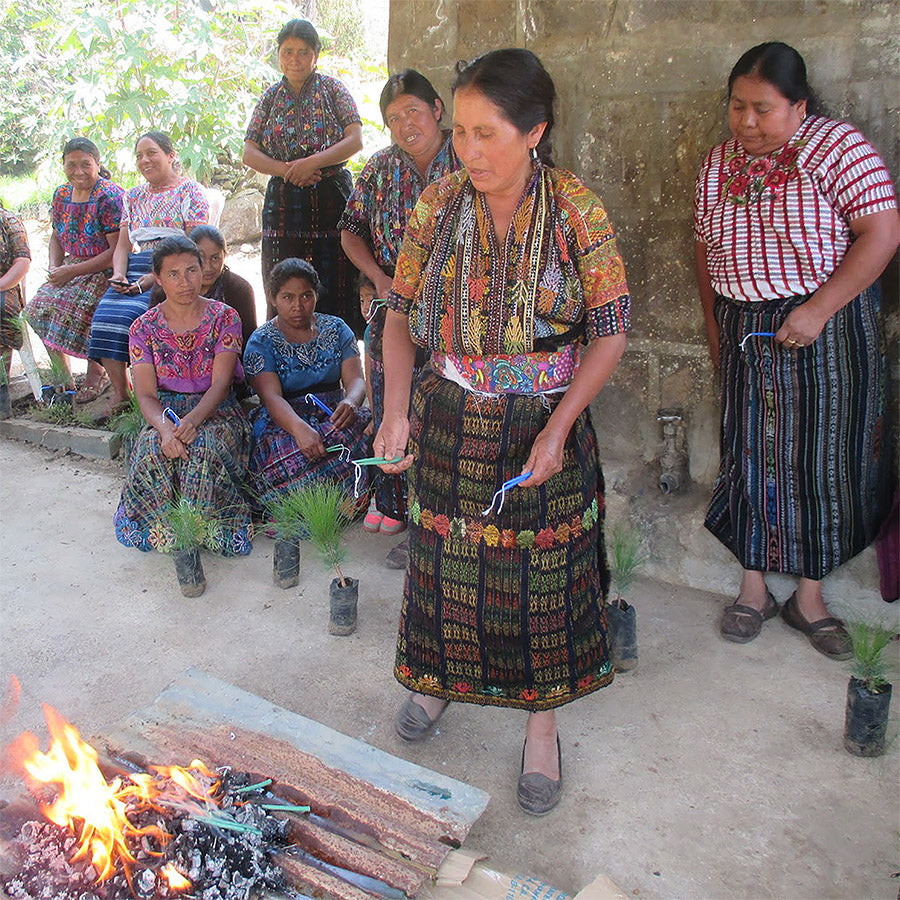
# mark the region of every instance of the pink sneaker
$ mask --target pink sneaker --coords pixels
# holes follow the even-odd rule
[[[369,508],[364,519],[363,524],[364,530],[374,533],[379,531],[385,517],[376,508],[373,503]]]
[[[395,535],[405,530],[407,526],[406,520],[397,520],[388,516],[383,516],[380,525],[379,529],[382,534]]]

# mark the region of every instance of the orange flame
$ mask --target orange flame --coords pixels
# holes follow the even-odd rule
[[[136,861],[128,844],[143,836],[153,837],[163,848],[172,836],[155,826],[139,828],[128,819],[127,810],[174,809],[187,813],[207,811],[216,806],[214,797],[220,786],[219,778],[199,760],[194,760],[189,769],[173,766],[153,767],[155,774],[130,774],[125,782],[119,776],[108,782],[99,768],[97,751],[82,740],[78,731],[49,705],[43,704],[43,710],[52,741],[47,754],[40,752],[38,740],[33,734],[24,733],[10,746],[10,757],[18,759],[30,788],[40,798],[46,785],[57,788],[55,801],[40,804],[44,815],[57,825],[68,828],[80,841],[73,859],[90,858],[99,882],[111,878],[120,862],[127,877]],[[162,870],[171,886],[181,890],[192,885],[170,864]]]
[[[193,883],[187,878],[170,863],[165,866],[160,870],[160,874],[170,889],[177,891],[184,891],[191,888]]]

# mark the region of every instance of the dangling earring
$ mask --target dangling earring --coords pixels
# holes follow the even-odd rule
[[[533,162],[538,162],[538,155],[536,147],[532,147],[530,150],[530,155]]]

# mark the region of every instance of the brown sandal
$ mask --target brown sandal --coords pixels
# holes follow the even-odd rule
[[[817,651],[834,660],[846,660],[852,656],[852,645],[843,620],[831,616],[825,617],[814,622],[809,622],[800,611],[796,599],[795,591],[785,604],[781,612],[783,621],[789,626],[799,631],[807,636],[811,644]]]
[[[99,382],[94,385],[89,385],[85,383],[76,391],[74,399],[74,404],[84,404],[92,402],[100,397],[110,388],[111,384],[109,379],[105,372],[104,372]]]
[[[731,605],[724,609],[720,625],[720,632],[726,640],[738,643],[748,643],[758,636],[764,622],[776,616],[779,611],[779,606],[773,595],[767,589],[767,603],[762,612],[740,602],[741,596]]]

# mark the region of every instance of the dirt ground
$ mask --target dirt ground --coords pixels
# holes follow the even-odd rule
[[[251,557],[229,560],[203,555],[209,588],[203,597],[188,601],[179,594],[170,557],[127,550],[115,541],[111,522],[123,476],[118,462],[98,463],[4,440],[0,442],[0,676],[18,675],[24,688],[19,713],[2,730],[1,741],[29,728],[46,740],[39,703],[49,701],[88,736],[101,734],[129,713],[145,706],[179,673],[191,665],[374,746],[487,790],[492,798],[466,845],[484,851],[496,870],[536,877],[572,893],[603,871],[634,898],[892,898],[897,897],[900,751],[895,740],[884,757],[866,760],[849,757],[841,744],[847,669],[816,654],[800,636],[775,619],[756,642],[742,647],[723,642],[716,631],[721,596],[647,582],[637,584],[631,597],[638,611],[640,665],[608,688],[560,711],[565,788],[558,811],[539,821],[524,816],[514,800],[525,716],[517,712],[462,706],[449,709],[435,735],[420,745],[405,744],[393,733],[392,718],[404,695],[390,674],[403,576],[381,564],[395,540],[351,528],[348,573],[360,579],[360,621],[356,634],[344,638],[327,635],[327,572],[304,550],[300,587],[285,592],[272,585],[272,541],[258,537]],[[13,797],[22,785],[10,779],[0,781],[0,799]]]

